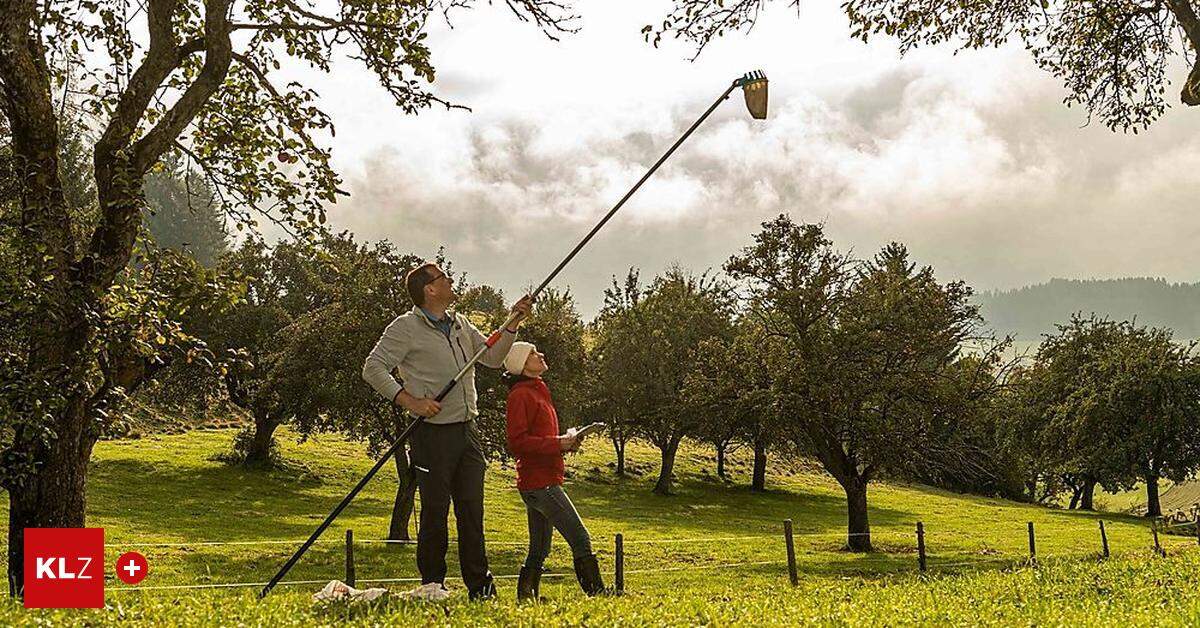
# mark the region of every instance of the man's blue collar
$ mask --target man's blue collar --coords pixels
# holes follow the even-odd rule
[[[418,306],[420,310],[429,321],[436,324],[441,323],[447,323],[451,321],[451,319],[448,310],[441,319],[435,317],[427,310],[424,307]]]

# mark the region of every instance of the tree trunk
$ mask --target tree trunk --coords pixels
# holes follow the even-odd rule
[[[716,444],[717,464],[717,476],[722,480],[727,480],[726,471],[726,442],[719,442]]]
[[[19,264],[32,289],[35,311],[20,316],[21,334],[27,334],[29,360],[17,384],[37,394],[45,390],[41,412],[11,402],[6,409],[20,423],[9,436],[11,444],[3,453],[9,497],[8,571],[10,595],[23,594],[23,532],[26,527],[82,527],[85,523],[85,491],[87,464],[96,436],[89,428],[84,352],[93,333],[90,324],[98,296],[86,285],[74,283],[76,249],[71,217],[59,175],[59,126],[50,93],[50,80],[42,40],[38,35],[36,2],[6,3],[0,22],[0,102],[9,127],[10,147],[20,208],[20,236],[13,244],[19,258],[5,263]],[[40,412],[52,413],[50,420],[42,419]]]
[[[674,438],[669,441],[665,447],[661,448],[661,460],[660,474],[653,490],[654,493],[662,496],[670,495],[671,484],[673,472],[673,467],[678,447],[681,439]]]
[[[265,463],[270,461],[271,448],[274,442],[273,433],[281,422],[272,415],[256,413],[254,419],[254,431],[245,454],[244,463],[248,465]]]
[[[85,527],[86,489],[87,465],[96,437],[86,431],[83,400],[72,400],[65,416],[58,423],[58,437],[45,444],[35,443],[13,449],[30,453],[38,467],[38,472],[9,487],[10,504],[8,540],[8,574],[10,595],[19,596],[23,594],[23,535],[25,528]]]
[[[872,551],[867,503],[867,483],[857,476],[853,475],[845,480],[842,485],[847,497],[848,517],[848,526],[847,549],[856,552],[868,552]]]
[[[767,463],[766,444],[762,439],[756,439],[753,444],[754,455],[753,460],[753,466],[751,490],[757,492],[761,492],[765,491],[765,476]]]
[[[0,26],[0,103],[10,126],[11,152],[17,167],[21,212],[19,256],[28,270],[39,313],[28,327],[30,348],[25,378],[53,382],[60,397],[42,399],[46,406],[24,426],[18,426],[3,457],[10,473],[9,575],[10,593],[23,593],[23,530],[28,527],[83,527],[85,522],[87,464],[97,435],[93,404],[100,404],[86,383],[97,359],[89,344],[95,338],[100,302],[119,272],[127,266],[140,222],[142,177],[224,80],[231,58],[226,1],[208,3],[205,32],[207,45],[205,64],[193,84],[163,119],[130,150],[129,142],[139,123],[145,107],[118,108],[93,153],[99,214],[85,254],[76,255],[76,227],[91,228],[74,220],[65,201],[58,166],[59,128],[42,37],[37,2],[6,3]],[[160,79],[140,82],[147,100],[182,59],[173,46],[151,46],[147,54],[172,64],[162,68]],[[171,28],[170,14],[152,2],[147,12]],[[27,408],[8,408],[11,413],[33,415]],[[150,76],[137,71],[133,81]],[[131,165],[131,154],[137,154],[137,165]]]
[[[1147,508],[1146,517],[1160,517],[1162,514],[1160,501],[1159,497],[1158,476],[1149,474],[1145,478],[1147,497]]]
[[[622,477],[625,475],[625,454],[626,440],[618,434],[614,436],[610,439],[614,447],[616,458],[616,466],[615,475]]]
[[[1079,503],[1081,496],[1083,492],[1083,486],[1072,488],[1072,496],[1068,508],[1070,510],[1076,509]]]
[[[394,457],[398,476],[398,486],[390,523],[388,536],[388,540],[410,540],[408,525],[413,513],[416,489],[417,488],[415,473],[409,463],[406,449],[402,448]]]
[[[1086,511],[1094,511],[1094,496],[1097,480],[1089,478],[1085,480],[1080,501],[1079,508]]]

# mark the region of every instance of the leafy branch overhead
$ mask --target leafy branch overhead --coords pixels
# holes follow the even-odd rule
[[[1119,0],[1100,2],[1085,0],[1000,0],[985,3],[937,2],[930,0],[846,0],[840,4],[849,21],[850,37],[867,42],[875,35],[894,37],[902,54],[922,45],[952,45],[956,51],[1000,46],[1008,41],[1021,41],[1039,67],[1060,79],[1068,91],[1065,104],[1080,106],[1111,129],[1136,132],[1146,128],[1164,114],[1170,74],[1185,66],[1179,101],[1188,106],[1200,105],[1200,22],[1196,0]],[[799,12],[800,0],[676,0],[662,23],[643,27],[645,38],[656,46],[666,37],[681,39],[694,47],[696,57],[714,40],[732,32],[749,32],[769,5],[778,2]]]
[[[429,19],[472,7],[472,0],[342,2],[332,12],[324,2],[319,9],[302,0],[84,0],[80,2],[48,2],[43,10],[40,45],[52,58],[45,68],[56,86],[78,97],[81,106],[102,122],[103,132],[96,153],[109,155],[128,150],[135,173],[143,173],[175,142],[206,172],[221,193],[220,200],[241,224],[257,226],[250,208],[256,208],[282,227],[302,231],[324,221],[324,206],[341,193],[339,176],[329,166],[330,153],[317,141],[322,134],[335,132],[330,118],[318,107],[316,93],[300,84],[275,78],[287,58],[327,73],[338,56],[357,61],[370,70],[401,111],[411,114],[432,105],[457,107],[430,90],[436,77],[427,40]],[[546,0],[516,0],[505,3],[521,19],[532,23],[549,36],[573,31],[576,18],[563,3]]]

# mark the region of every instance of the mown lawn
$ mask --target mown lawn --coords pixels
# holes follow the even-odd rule
[[[209,590],[153,589],[170,585],[265,582],[370,464],[359,446],[329,435],[300,443],[283,439],[287,467],[272,471],[248,470],[213,461],[234,436],[225,430],[100,443],[89,483],[89,525],[105,527],[109,564],[122,552],[136,549],[148,557],[152,574],[136,588],[109,579],[107,611],[26,611],[11,603],[0,607],[2,623],[133,621],[155,625],[360,623],[364,624],[659,623],[973,623],[990,620],[1002,623],[1194,623],[1200,605],[1192,584],[1200,574],[1200,558],[1195,539],[1162,535],[1168,558],[1153,555],[1150,529],[1137,518],[1104,514],[1114,559],[1101,561],[1098,516],[961,495],[919,486],[881,485],[871,488],[871,520],[877,552],[865,555],[842,552],[845,517],[841,488],[818,472],[772,473],[766,495],[749,492],[747,460],[733,456],[734,482],[716,480],[709,451],[692,448],[680,453],[677,495],[665,498],[650,494],[658,459],[655,451],[631,446],[632,477],[616,479],[608,467],[612,451],[599,441],[572,462],[568,489],[590,528],[604,567],[611,570],[614,534],[626,537],[626,596],[611,600],[583,600],[569,576],[569,551],[559,542],[549,561],[541,605],[516,607],[513,579],[524,553],[525,518],[510,470],[495,465],[489,470],[486,525],[493,571],[500,576],[501,601],[488,604],[467,604],[460,586],[453,602],[435,607],[395,602],[363,610],[312,604],[315,583],[282,586],[263,603],[254,600],[255,587]],[[288,576],[288,580],[321,582],[343,577],[343,530],[353,528],[358,580],[400,579],[383,585],[403,590],[416,575],[412,546],[371,543],[385,535],[395,489],[394,476],[380,475]],[[794,520],[800,587],[788,584],[782,528],[784,518]],[[914,527],[924,522],[931,574],[917,574]],[[1028,566],[1027,521],[1035,522],[1039,562]],[[451,574],[457,572],[451,546]]]

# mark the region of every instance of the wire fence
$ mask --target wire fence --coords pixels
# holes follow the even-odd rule
[[[721,536],[670,537],[627,539],[621,534],[616,535],[614,567],[606,573],[614,579],[617,592],[625,592],[624,576],[772,566],[785,566],[794,585],[799,581],[794,543],[796,538],[850,540],[860,537],[903,537],[905,542],[888,553],[868,555],[858,559],[857,571],[861,576],[866,567],[861,561],[912,561],[898,569],[893,563],[885,573],[949,572],[1039,565],[1039,561],[1107,557],[1111,555],[1105,522],[1099,519],[1099,544],[1094,552],[1062,554],[1037,554],[1035,525],[1029,521],[1027,527],[1028,554],[1003,553],[993,548],[929,552],[926,544],[930,539],[922,523],[918,522],[913,533],[888,530],[860,533],[815,531],[793,532],[790,520],[784,522],[783,534],[756,534]],[[765,560],[746,560],[626,569],[624,546],[695,546],[714,543],[744,542],[775,541],[769,545],[752,549],[776,551],[786,548],[786,556]],[[346,580],[349,585],[422,583],[421,577],[355,578],[353,546],[358,545],[415,545],[417,541],[394,539],[354,539],[349,530],[345,542]],[[137,548],[300,545],[304,540],[261,539],[233,541],[186,541],[108,542],[109,547],[122,549]],[[265,587],[267,582],[248,581],[240,582],[112,586],[109,591],[179,591]],[[1183,524],[1154,524],[1150,528],[1152,543],[1143,546],[1161,555],[1167,555],[1158,532],[1173,528],[1196,527],[1196,521]],[[278,586],[325,585],[330,579],[282,580]],[[939,529],[936,539],[953,538],[959,539],[970,534]],[[525,546],[527,541],[488,541],[489,546]],[[543,572],[542,578],[567,578],[575,574],[558,572]],[[342,539],[319,539],[318,544],[343,544]],[[516,579],[518,574],[501,574],[492,577],[499,579]],[[1193,536],[1200,546],[1200,532]],[[742,552],[748,559],[751,547]],[[1181,535],[1175,534],[1170,537],[1178,540]],[[445,580],[461,580],[457,576]],[[1142,531],[1146,526],[1136,525]]]
[[[106,546],[125,548],[216,546],[291,545],[300,545],[307,539],[261,539],[240,541],[120,541],[106,540]],[[748,535],[715,537],[627,539],[624,544],[644,544],[648,545],[663,544],[737,541],[771,539],[779,538],[777,534]],[[793,535],[797,537],[810,537],[841,538],[867,536],[876,538],[890,534],[903,534],[893,531],[877,531],[868,533],[822,532],[798,532]],[[364,544],[405,545],[416,545],[418,541],[410,539],[360,539],[356,538],[354,542]],[[487,546],[526,546],[528,541],[487,541]],[[326,538],[314,541],[314,545],[342,544],[343,540],[336,538]],[[448,538],[449,544],[457,543],[458,538]]]
[[[204,590],[204,588],[237,588],[266,586],[269,582],[209,582],[209,584],[183,585],[131,586],[110,588],[110,591],[175,591]],[[779,564],[783,561],[755,561],[713,564],[702,564],[702,566],[674,567],[662,567],[654,569],[633,569],[625,570],[624,574],[654,574],[676,572],[695,572],[695,570],[759,566],[766,564]],[[421,578],[360,578],[355,580],[361,584],[410,584],[421,582]],[[275,586],[294,585],[327,585],[330,580],[281,580]],[[541,574],[541,578],[574,578],[575,574],[547,572]],[[498,580],[515,580],[519,574],[498,574],[491,577]],[[446,576],[446,580],[462,580],[456,576]],[[609,576],[617,575],[615,569],[604,573]]]

